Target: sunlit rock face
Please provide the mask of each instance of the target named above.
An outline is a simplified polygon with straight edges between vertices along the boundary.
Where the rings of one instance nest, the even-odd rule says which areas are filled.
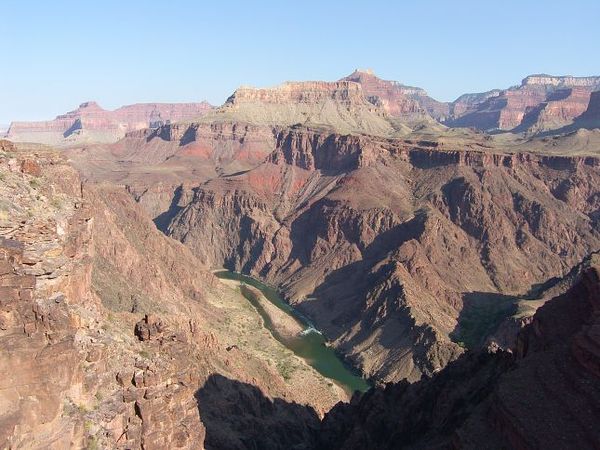
[[[168,123],[196,119],[214,108],[206,102],[196,103],[155,103],[127,105],[110,112],[102,108],[95,102],[84,102],[77,109],[58,116],[53,120],[37,122],[13,122],[8,129],[7,138],[16,141],[36,142],[50,144],[74,144],[80,142],[113,142],[123,137],[127,132],[147,128],[155,128]]]
[[[600,89],[600,77],[582,77],[538,75],[532,75],[524,79],[521,85],[504,90],[496,90],[480,94],[470,94],[462,96],[451,105],[452,114],[446,125],[461,127],[472,127],[483,130],[507,130],[537,132],[556,129],[570,124],[587,109],[591,93]]]

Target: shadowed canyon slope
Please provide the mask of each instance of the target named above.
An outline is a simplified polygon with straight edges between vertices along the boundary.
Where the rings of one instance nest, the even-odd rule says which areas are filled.
[[[295,424],[319,422],[316,411],[323,412],[347,395],[274,339],[263,325],[259,315],[239,293],[221,284],[184,246],[162,235],[124,190],[107,185],[83,186],[77,174],[57,152],[38,146],[18,147],[0,140],[0,167],[2,199],[0,206],[0,288],[1,298],[0,325],[2,386],[0,398],[0,445],[4,448],[202,448],[204,439],[203,406],[195,394],[216,374],[256,386],[264,396],[311,405],[310,409],[299,408],[294,417]]]
[[[519,334],[517,350],[514,355],[500,352],[494,354],[478,353],[465,355],[432,378],[410,385],[406,383],[391,384],[372,391],[351,403],[335,407],[326,417],[319,435],[321,449],[396,448],[454,448],[477,449],[596,448],[600,440],[597,424],[600,401],[600,387],[598,383],[600,356],[599,312],[600,276],[597,257],[582,273],[578,281],[538,310],[531,323]]]
[[[263,164],[243,174],[217,178],[188,191],[180,200],[167,232],[184,243],[207,264],[250,273],[281,286],[288,299],[307,313],[341,350],[370,375],[384,380],[417,379],[424,373],[431,374],[463,351],[450,337],[461,340],[460,314],[467,299],[490,295],[521,296],[550,277],[563,275],[570,267],[600,247],[598,224],[600,160],[593,156],[568,157],[502,153],[497,149],[482,150],[476,143],[457,149],[435,142],[411,142],[322,133],[300,128],[279,133],[275,150]]]
[[[377,78],[371,71],[358,71],[337,82],[289,82],[273,88],[240,88],[218,109],[205,104],[135,105],[109,112],[90,102],[50,122],[11,125],[13,139],[55,142],[66,148],[58,151],[39,144],[0,141],[0,368],[4,374],[0,391],[0,447],[15,448],[271,449],[398,448],[596,448],[600,439],[594,425],[600,415],[598,323],[600,224],[600,116],[599,78],[529,76],[518,87],[462,96],[453,103],[437,102],[420,89]],[[275,338],[266,325],[265,312],[242,296],[253,289],[217,279],[210,271],[222,267],[269,282],[354,367],[377,386],[349,401],[348,394]],[[286,315],[272,303],[269,318]],[[299,323],[294,322],[286,333],[297,335]]]

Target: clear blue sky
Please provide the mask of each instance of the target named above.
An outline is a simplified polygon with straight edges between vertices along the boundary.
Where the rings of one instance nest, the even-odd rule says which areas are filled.
[[[423,87],[435,98],[451,101],[460,94],[516,84],[529,73],[541,73],[583,75],[600,74],[600,0],[526,1],[507,0],[449,1],[326,1],[171,1],[103,0],[55,1],[3,0],[0,4],[0,124],[14,120],[51,118],[89,99],[111,109],[123,104],[150,101],[195,101],[204,99],[220,105],[238,85],[270,86],[286,80],[336,80],[358,67],[371,68],[381,77]]]

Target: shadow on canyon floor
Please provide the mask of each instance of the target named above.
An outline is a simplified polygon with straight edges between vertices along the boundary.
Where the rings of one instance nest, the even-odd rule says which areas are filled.
[[[363,449],[450,448],[453,435],[473,413],[486,415],[489,410],[489,399],[501,376],[514,366],[514,355],[503,352],[493,354],[482,352],[469,352],[451,363],[441,372],[433,378],[426,377],[413,384],[404,381],[372,389],[351,403],[340,403],[329,412],[324,421],[320,422],[316,412],[311,408],[279,399],[272,400],[265,397],[257,387],[230,379],[218,374],[211,376],[197,394],[199,412],[206,429],[205,448],[209,450],[223,449],[244,450],[304,450]]]
[[[277,398],[273,400],[269,399],[256,386],[227,378],[219,374],[212,374],[196,395],[199,412],[206,429],[205,448],[209,450],[217,450],[228,449],[232,450],[253,449],[261,450],[288,449],[305,450],[316,447],[316,434],[321,423],[315,409]]]
[[[387,258],[396,251],[406,242],[412,239],[417,239],[424,229],[425,214],[419,213],[412,219],[395,226],[377,236],[373,241],[362,250],[362,259],[350,263],[328,273],[320,284],[314,288],[312,296],[325,300],[325,306],[333,319],[331,325],[336,329],[328,328],[328,336],[331,340],[335,340],[347,329],[346,325],[360,318],[362,329],[370,329],[376,318],[377,307],[371,307],[369,311],[363,311],[365,304],[364,300],[373,286],[378,286],[389,277],[394,268],[393,258],[381,265]],[[390,305],[402,294],[400,285],[394,285],[385,289],[377,300],[377,304],[390,303],[389,310],[395,309]],[[301,259],[298,251],[294,257]],[[310,315],[310,311],[302,311]],[[310,260],[305,262],[310,265]],[[352,279],[352,283],[347,282]]]
[[[175,217],[183,208],[179,204],[183,191],[182,186],[178,186],[174,191],[172,200],[168,210],[162,213],[153,219],[153,221],[157,228],[163,233],[168,235],[167,229],[171,222]]]
[[[450,338],[454,341],[459,343],[469,349],[474,349],[483,344],[486,337],[495,331],[502,321],[516,313],[518,297],[489,292],[470,292],[463,295],[463,307],[459,314],[457,327],[450,333]]]

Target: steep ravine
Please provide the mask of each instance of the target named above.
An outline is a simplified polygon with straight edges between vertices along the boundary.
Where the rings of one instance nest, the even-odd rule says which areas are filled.
[[[77,448],[148,449],[246,448],[251,435],[237,425],[257,421],[254,430],[270,429],[283,444],[275,449],[310,443],[320,416],[348,395],[279,342],[265,329],[256,311],[235,291],[224,287],[186,247],[158,231],[143,209],[119,186],[85,184],[58,151],[40,146],[13,145],[0,140],[0,327],[0,406],[0,448],[54,449]],[[251,415],[229,423],[220,416],[228,411],[228,399],[236,410],[278,412],[269,420]],[[293,411],[279,405],[293,403]]]
[[[166,232],[188,246],[204,263],[254,275],[280,287],[288,300],[310,317],[336,346],[369,376],[384,380],[418,380],[423,373],[431,375],[463,352],[449,336],[460,336],[464,300],[491,295],[520,296],[548,278],[562,275],[590,252],[599,249],[600,161],[596,158],[503,153],[496,151],[435,149],[435,142],[427,145],[361,136],[343,136],[296,128],[278,135],[277,146],[264,163],[243,174],[214,179],[189,190]]]

